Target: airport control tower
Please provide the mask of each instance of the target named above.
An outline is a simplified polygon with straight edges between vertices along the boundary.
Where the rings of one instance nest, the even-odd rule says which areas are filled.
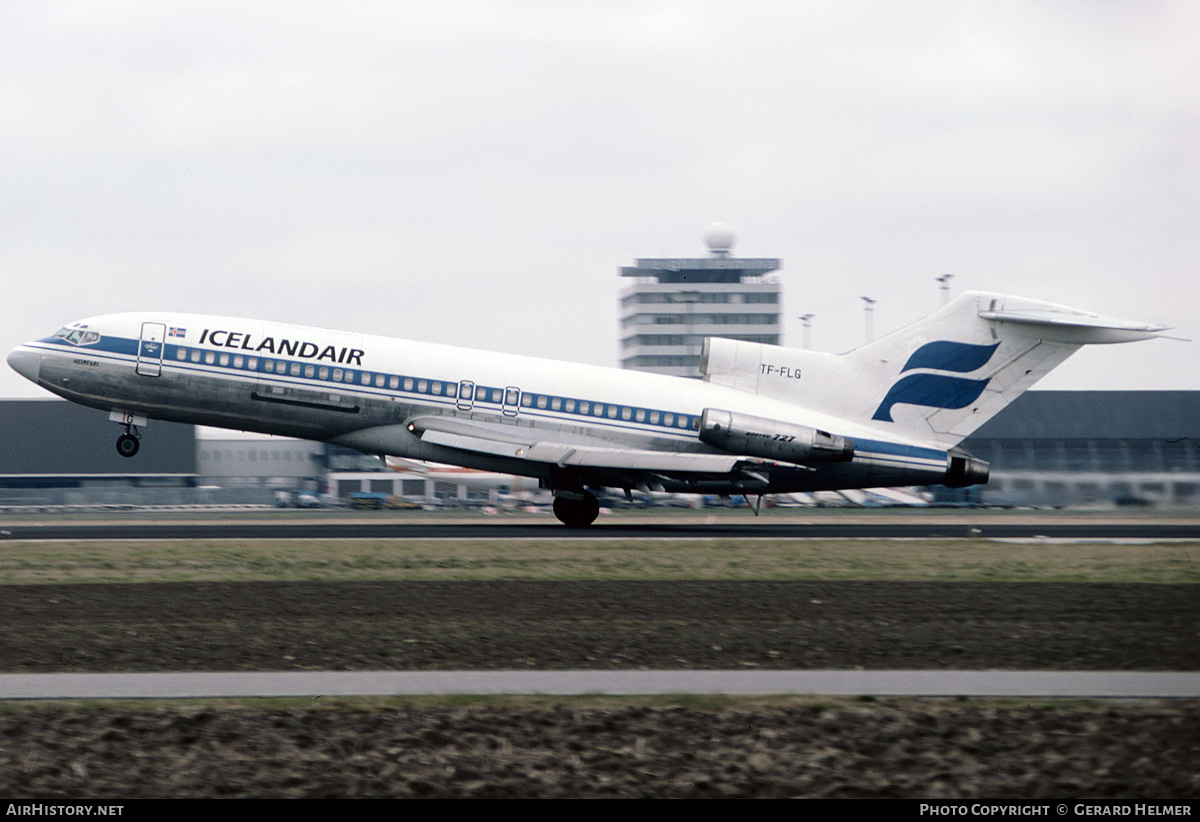
[[[710,226],[704,237],[711,256],[696,258],[637,259],[636,265],[619,269],[622,277],[636,278],[620,295],[621,367],[677,376],[697,377],[704,337],[719,337],[772,344],[781,344],[781,285],[777,278],[766,276],[780,267],[779,258],[738,258],[730,255],[735,239],[731,228],[719,223]]]

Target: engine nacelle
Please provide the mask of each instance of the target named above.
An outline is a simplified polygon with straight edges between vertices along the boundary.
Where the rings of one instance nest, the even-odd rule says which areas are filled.
[[[699,439],[703,442],[726,451],[769,459],[802,464],[820,462],[843,462],[853,459],[854,444],[851,439],[809,427],[720,409],[706,408],[701,415]]]
[[[942,484],[951,488],[959,488],[989,483],[990,465],[987,461],[976,458],[956,449],[950,452],[946,476]]]

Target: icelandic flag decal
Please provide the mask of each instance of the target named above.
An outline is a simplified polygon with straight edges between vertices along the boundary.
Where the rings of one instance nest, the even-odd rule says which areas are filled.
[[[186,329],[181,327],[170,327],[168,331],[168,336],[178,338],[186,338]]]

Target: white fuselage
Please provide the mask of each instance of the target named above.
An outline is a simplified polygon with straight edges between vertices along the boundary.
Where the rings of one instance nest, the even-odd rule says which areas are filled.
[[[10,364],[34,382],[70,400],[114,413],[325,441],[376,453],[535,477],[554,488],[557,465],[510,456],[459,449],[422,440],[407,423],[414,418],[445,417],[530,439],[652,452],[730,455],[699,440],[700,418],[705,409],[717,408],[830,431],[855,441],[854,459],[839,464],[806,466],[760,463],[753,476],[759,492],[937,483],[947,473],[947,451],[921,443],[882,437],[876,428],[810,411],[798,404],[701,381],[603,367],[222,316],[158,313],[97,316],[71,324],[54,336],[24,344],[9,355]],[[647,484],[668,490],[738,492],[750,486],[744,478],[659,473]],[[601,486],[639,485],[648,473],[576,471],[571,484]]]

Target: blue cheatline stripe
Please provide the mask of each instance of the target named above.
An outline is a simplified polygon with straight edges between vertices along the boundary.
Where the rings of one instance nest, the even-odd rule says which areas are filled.
[[[455,404],[459,381],[397,374],[253,354],[244,354],[213,349],[167,344],[162,360],[164,367],[213,374],[241,375],[264,382],[311,387],[316,383],[356,393],[418,398],[424,403]],[[522,391],[520,414],[562,421],[585,421],[594,425],[648,433],[669,434],[691,438],[699,417],[684,413]],[[139,340],[103,336],[98,343],[77,347],[54,337],[39,342],[53,350],[80,356],[108,353],[119,361],[135,360],[139,351]],[[503,409],[505,387],[476,384],[472,406]],[[342,380],[331,379],[336,370],[345,376]],[[290,374],[293,364],[302,370],[299,374]],[[574,403],[575,411],[565,411],[567,403]],[[199,352],[200,360],[191,360],[192,352]],[[555,411],[551,406],[556,399],[561,407]],[[383,377],[383,385],[376,385],[376,377]],[[236,358],[241,358],[242,367],[235,366]],[[584,404],[589,408],[587,414],[580,410]],[[394,379],[398,387],[390,387]]]
[[[946,457],[946,452],[942,450],[902,444],[885,441],[855,438],[856,453],[865,452],[875,455],[897,456],[914,459],[937,461],[944,461]]]
[[[877,440],[861,439],[855,438],[855,458],[877,462],[884,462],[904,467],[928,469],[938,471],[945,470],[947,453],[941,450]]]
[[[372,378],[370,386],[354,382],[334,382],[331,378],[305,377],[288,378],[287,374],[266,371],[264,359],[279,363],[313,365],[319,375],[319,368],[328,367],[331,375],[334,367],[254,355],[258,360],[255,369],[237,368],[230,364],[191,362],[190,353],[198,350],[202,356],[212,352],[216,358],[226,353],[231,364],[234,356],[249,356],[192,347],[168,345],[164,365],[175,369],[212,374],[236,376],[284,385],[311,387],[313,382],[342,387],[355,392],[385,396],[401,395],[418,399],[429,404],[452,406],[458,401],[452,393],[436,395],[429,390],[434,383],[457,389],[458,383],[454,381],[384,374],[388,382],[393,375],[403,386],[405,380],[412,380],[413,390],[376,388],[373,377],[381,373],[364,369],[346,369],[358,375],[368,373]],[[642,409],[605,402],[574,400],[577,410],[582,402],[588,402],[590,410],[599,405],[605,409],[605,416],[550,409],[552,401],[559,398],[564,405],[570,398],[522,393],[521,415],[559,421],[585,421],[598,426],[646,433],[646,427],[654,428],[656,433],[691,437],[694,415],[661,411],[658,423],[621,419],[621,412],[628,408],[632,415],[644,410],[647,421],[652,409]],[[857,456],[938,468],[947,459],[944,451],[879,440],[855,438]],[[40,341],[58,351],[80,354],[101,351],[112,354],[120,362],[132,362],[137,356],[138,340],[104,337],[100,344],[79,347],[63,343],[57,339]],[[474,405],[503,408],[503,388],[476,385]],[[675,424],[669,426],[660,420],[668,413],[687,422],[688,427],[682,428]],[[501,392],[496,401],[478,399],[495,391]],[[608,407],[618,407],[618,417],[608,417]],[[425,393],[414,390],[423,379],[427,383]],[[546,398],[546,408],[536,406],[540,397]],[[532,398],[530,406],[523,403],[525,395]],[[184,359],[179,358],[179,351],[184,351]]]

